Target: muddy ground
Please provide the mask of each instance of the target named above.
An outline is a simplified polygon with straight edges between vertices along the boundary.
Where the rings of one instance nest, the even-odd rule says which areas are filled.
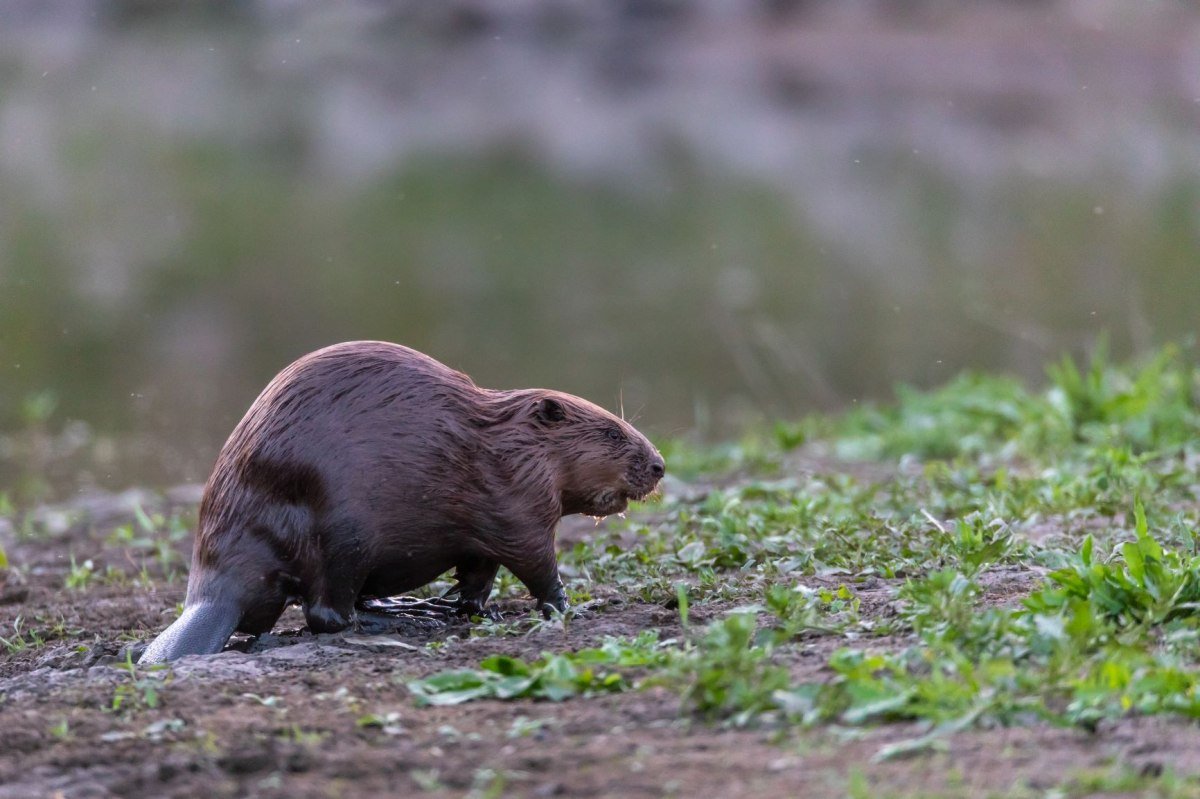
[[[1086,795],[1082,780],[1089,774],[1200,773],[1200,730],[1182,721],[1134,718],[1103,725],[1096,732],[1043,726],[965,731],[950,738],[942,749],[896,760],[872,762],[883,745],[921,735],[923,728],[907,723],[868,729],[738,729],[707,724],[682,713],[678,696],[661,689],[569,701],[480,701],[452,707],[418,707],[405,685],[411,678],[448,668],[473,666],[493,652],[534,659],[539,653],[592,646],[605,637],[656,629],[664,639],[680,635],[678,613],[599,586],[586,616],[519,635],[471,637],[469,622],[402,634],[310,636],[298,611],[288,611],[273,635],[243,650],[180,660],[168,676],[124,671],[122,651],[166,626],[182,596],[190,538],[179,525],[171,556],[113,531],[138,529],[133,505],[188,521],[194,517],[195,490],[184,487],[162,497],[145,493],[103,496],[41,513],[35,529],[0,528],[13,567],[0,580],[0,743],[0,799],[21,797],[446,796],[1020,796]],[[845,641],[817,637],[793,660],[792,671],[807,678],[824,673],[827,654]],[[998,602],[1017,601],[1037,575],[1011,568],[992,575],[987,591]],[[888,585],[858,586],[864,613],[887,612]],[[592,523],[565,521],[560,537],[565,541],[592,534]],[[499,603],[509,619],[522,618],[530,602],[513,598]],[[692,610],[697,623],[716,612],[705,605]]]

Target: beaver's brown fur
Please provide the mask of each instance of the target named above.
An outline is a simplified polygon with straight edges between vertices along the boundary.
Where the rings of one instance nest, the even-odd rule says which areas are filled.
[[[525,584],[542,608],[566,608],[554,547],[556,523],[565,514],[609,515],[652,492],[664,472],[664,461],[649,441],[628,423],[580,397],[543,389],[502,391],[479,388],[466,376],[412,349],[384,342],[350,342],[318,350],[289,365],[264,389],[223,447],[204,493],[183,615],[149,646],[140,662],[170,660],[185,654],[219,651],[234,630],[255,634],[269,631],[287,604],[300,602],[313,632],[339,631],[354,623],[356,602],[413,590],[455,568],[461,608],[472,613],[484,609],[499,564],[508,568]]]

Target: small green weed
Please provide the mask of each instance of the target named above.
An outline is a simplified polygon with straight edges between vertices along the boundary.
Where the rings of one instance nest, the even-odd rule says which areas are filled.
[[[125,662],[114,667],[126,676],[116,687],[106,709],[113,713],[128,713],[146,709],[156,709],[161,701],[161,690],[171,681],[171,671],[156,666],[142,670],[132,659],[132,655],[127,653]]]
[[[12,634],[8,636],[0,636],[0,643],[10,654],[26,650],[39,648],[51,641],[58,641],[81,637],[85,630],[69,626],[62,614],[54,616],[35,615],[33,625],[28,624],[24,616],[16,616],[12,626]]]
[[[1189,799],[1200,794],[1200,779],[1193,775],[1178,775],[1166,768],[1156,775],[1153,769],[1146,771],[1134,769],[1127,765],[1083,770],[1068,778],[1062,785],[1046,796],[1052,795],[1066,799],[1081,799],[1110,794],[1129,796],[1152,797],[1156,799]]]
[[[91,559],[85,560],[81,563],[77,563],[73,554],[70,557],[70,567],[65,579],[65,587],[69,590],[75,591],[85,589],[92,583],[96,576],[95,566]]]
[[[68,741],[72,736],[68,719],[64,717],[48,729],[49,734],[58,741]]]
[[[401,722],[401,714],[393,710],[382,715],[371,713],[360,716],[356,719],[356,726],[362,729],[376,729],[387,735],[401,735],[406,731]]]
[[[64,585],[68,590],[77,591],[85,590],[95,584],[126,586],[131,583],[131,579],[124,570],[112,564],[107,564],[102,571],[98,570],[92,560],[88,559],[80,563],[76,563],[72,555],[69,571],[64,580]]]
[[[39,648],[45,644],[45,640],[40,631],[36,629],[27,628],[23,616],[18,615],[13,623],[13,633],[9,636],[0,636],[0,642],[10,654],[33,648]]]

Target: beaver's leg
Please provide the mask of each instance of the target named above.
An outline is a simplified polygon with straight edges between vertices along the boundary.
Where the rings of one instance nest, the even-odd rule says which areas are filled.
[[[516,554],[501,561],[528,589],[536,601],[537,607],[548,619],[553,609],[564,613],[569,606],[559,572],[553,536],[552,532],[547,538],[544,546]]]
[[[308,627],[314,634],[339,632],[349,628],[354,621],[353,604],[348,607],[336,597],[332,597],[325,595],[306,598],[303,609]]]
[[[458,614],[470,617],[479,616],[496,621],[501,618],[500,613],[493,608],[486,607],[500,563],[481,556],[473,556],[462,561],[456,567],[455,576],[457,583],[442,596],[446,597],[457,596],[454,607]]]
[[[310,630],[314,633],[331,633],[345,630],[356,623],[355,601],[367,576],[366,558],[362,557],[361,526],[351,520],[343,520],[328,521],[317,529],[316,535],[320,548],[320,560],[305,576],[303,592],[303,610]]]

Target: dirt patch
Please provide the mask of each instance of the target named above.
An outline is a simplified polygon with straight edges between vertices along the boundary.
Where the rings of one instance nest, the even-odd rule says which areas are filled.
[[[417,707],[405,685],[411,680],[447,668],[472,667],[493,653],[533,660],[541,653],[596,646],[607,636],[628,636],[655,629],[663,640],[681,635],[677,612],[598,585],[585,615],[564,624],[531,625],[523,634],[478,636],[466,622],[381,636],[308,634],[298,611],[287,612],[273,634],[214,656],[184,658],[166,674],[121,669],[127,646],[143,642],[164,625],[185,591],[180,565],[191,543],[185,535],[172,543],[174,554],[165,556],[116,529],[138,524],[136,516],[101,502],[87,512],[71,507],[57,528],[6,542],[11,560],[23,567],[0,582],[0,633],[9,644],[0,658],[0,797],[170,797],[426,795],[441,796],[845,796],[850,790],[871,795],[967,796],[1049,788],[1086,769],[1200,771],[1200,734],[1193,725],[1164,719],[1128,719],[1091,732],[1042,726],[968,731],[909,759],[873,762],[881,747],[922,734],[926,729],[909,723],[872,729],[739,729],[706,724],[681,711],[678,697],[662,688],[558,703],[482,701],[453,707]],[[788,667],[808,679],[824,674],[829,653],[849,642],[839,636],[815,635],[801,641]],[[988,602],[1017,602],[1035,582],[1035,573],[1015,568],[992,572],[984,583]],[[874,579],[855,586],[864,616],[888,614],[895,582]],[[140,496],[143,513],[186,518],[193,510],[187,503]],[[508,620],[528,612],[529,600],[507,599],[500,604]],[[592,523],[572,521],[562,531],[569,542],[590,534]],[[721,612],[720,603],[692,609],[696,623]]]

